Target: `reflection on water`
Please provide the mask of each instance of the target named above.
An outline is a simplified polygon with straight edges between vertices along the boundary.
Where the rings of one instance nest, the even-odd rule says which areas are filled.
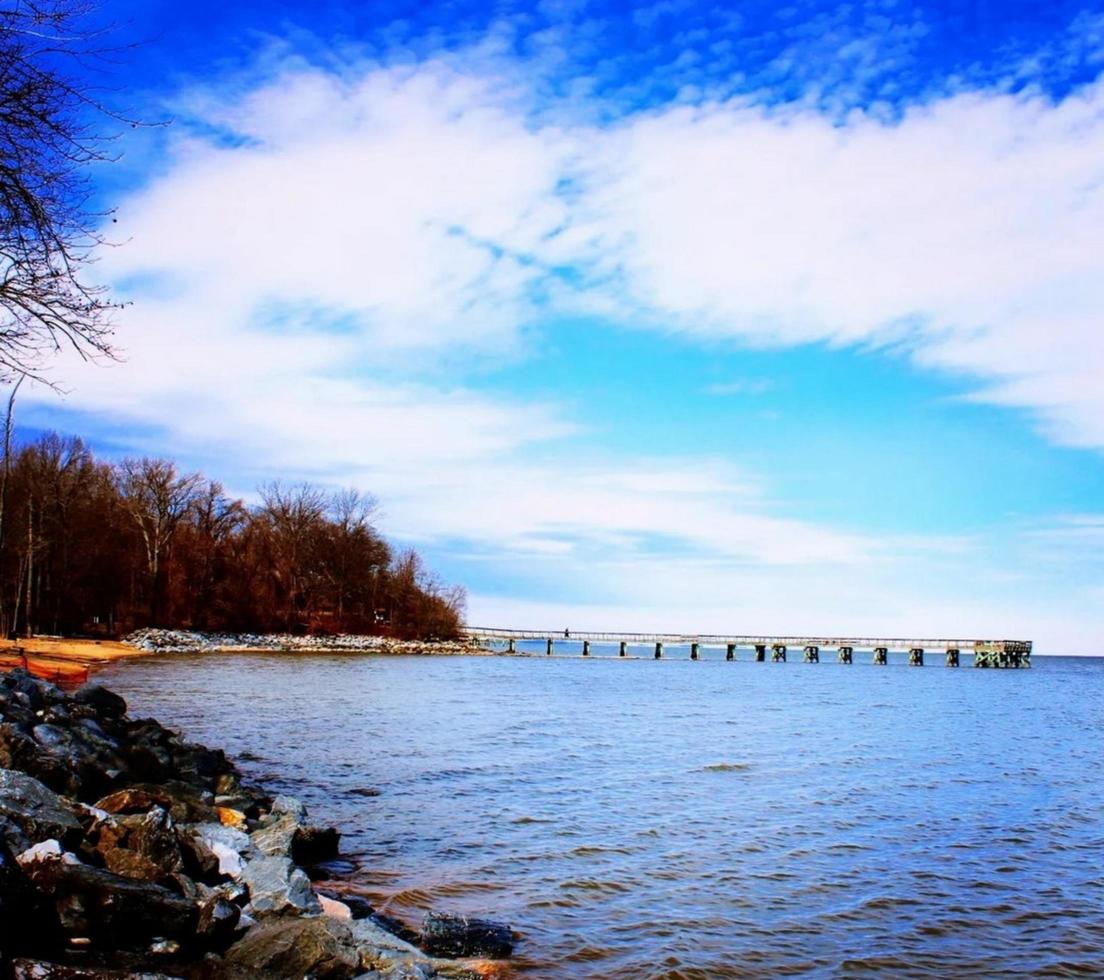
[[[177,656],[118,664],[103,678],[130,699],[132,713],[155,715],[197,739],[227,748],[249,775],[306,800],[316,820],[340,826],[357,887],[393,914],[416,922],[427,907],[503,918],[524,934],[514,973],[534,977],[730,977],[809,973],[938,977],[1007,974],[1104,974],[1104,660],[1038,659],[1031,671],[728,662],[712,650],[705,659],[417,658],[279,655]]]

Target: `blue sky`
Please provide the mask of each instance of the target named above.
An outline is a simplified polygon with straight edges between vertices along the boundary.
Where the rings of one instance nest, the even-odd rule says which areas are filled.
[[[469,587],[470,621],[494,625],[1030,636],[1049,652],[1099,652],[1104,581],[1104,248],[1104,6],[1076,3],[602,4],[568,0],[530,4],[107,4],[126,49],[94,79],[131,114],[167,124],[126,133],[122,161],[97,175],[97,193],[118,215],[96,273],[132,304],[119,316],[120,364],[58,364],[64,396],[39,389],[24,400],[22,424],[82,433],[104,454],[165,453],[217,477],[242,496],[273,476],[366,488],[381,497],[386,533],[419,546],[446,578]]]

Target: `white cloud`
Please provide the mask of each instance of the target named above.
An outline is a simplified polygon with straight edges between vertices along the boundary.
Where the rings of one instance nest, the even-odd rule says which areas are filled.
[[[1104,224],[1104,85],[1061,101],[987,94],[959,95],[912,110],[892,125],[856,114],[839,127],[808,108],[770,111],[741,102],[662,108],[604,128],[531,113],[524,85],[495,54],[484,76],[473,54],[460,69],[431,61],[394,69],[360,62],[337,74],[291,62],[258,86],[186,92],[180,103],[202,124],[176,140],[160,174],[120,204],[119,226],[129,243],[105,255],[101,270],[137,300],[120,322],[125,364],[67,370],[68,405],[125,424],[157,426],[145,449],[232,460],[238,470],[358,482],[384,497],[390,529],[405,536],[496,548],[518,563],[543,555],[563,579],[619,581],[624,590],[604,607],[615,611],[635,589],[639,604],[677,604],[708,619],[735,610],[770,621],[787,610],[820,622],[891,622],[939,609],[980,630],[1012,610],[998,594],[967,601],[978,568],[999,569],[1000,557],[971,539],[883,537],[781,515],[748,475],[717,459],[587,459],[564,470],[554,444],[578,426],[558,405],[482,393],[447,378],[457,357],[524,357],[524,330],[546,314],[582,311],[639,326],[780,347],[817,340],[844,345],[906,344],[919,364],[976,378],[978,399],[1031,409],[1056,441],[1104,448],[1104,281],[1098,270]],[[919,588],[907,576],[922,565],[927,582],[939,582],[941,562],[969,558],[944,587]],[[679,557],[670,575],[647,563]]]

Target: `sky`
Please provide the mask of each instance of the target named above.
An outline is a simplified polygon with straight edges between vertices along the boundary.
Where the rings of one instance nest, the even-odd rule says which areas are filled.
[[[1040,653],[1101,653],[1104,631],[1104,4],[1012,2],[597,3],[575,0],[508,3],[105,2],[120,51],[87,71],[108,102],[149,124],[121,133],[118,161],[95,172],[96,201],[115,212],[94,274],[128,304],[117,318],[117,363],[56,362],[57,392],[41,387],[20,396],[20,430],[79,433],[103,456],[170,455],[248,499],[270,478],[362,488],[381,500],[381,528],[395,543],[415,545],[445,580],[466,585],[472,625],[549,628],[1033,638]]]

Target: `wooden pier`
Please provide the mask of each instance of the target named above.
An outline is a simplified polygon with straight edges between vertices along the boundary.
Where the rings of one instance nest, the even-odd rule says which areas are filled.
[[[771,663],[786,662],[788,649],[803,651],[803,663],[820,663],[820,651],[835,649],[837,663],[851,665],[858,651],[870,651],[872,665],[887,665],[890,651],[904,653],[910,666],[923,667],[925,653],[942,654],[945,667],[959,667],[961,656],[972,655],[974,668],[1029,668],[1033,641],[948,638],[925,639],[856,637],[639,633],[556,630],[527,630],[469,627],[464,631],[468,637],[487,646],[504,645],[508,652],[516,652],[519,641],[542,644],[546,655],[551,656],[558,652],[593,657],[592,644],[617,645],[619,658],[629,657],[629,647],[642,648],[638,655],[662,659],[669,648],[686,648],[690,660],[698,661],[706,648],[724,648],[726,661],[738,660],[737,652],[743,647],[751,652],[753,661],[765,662],[769,650]]]

